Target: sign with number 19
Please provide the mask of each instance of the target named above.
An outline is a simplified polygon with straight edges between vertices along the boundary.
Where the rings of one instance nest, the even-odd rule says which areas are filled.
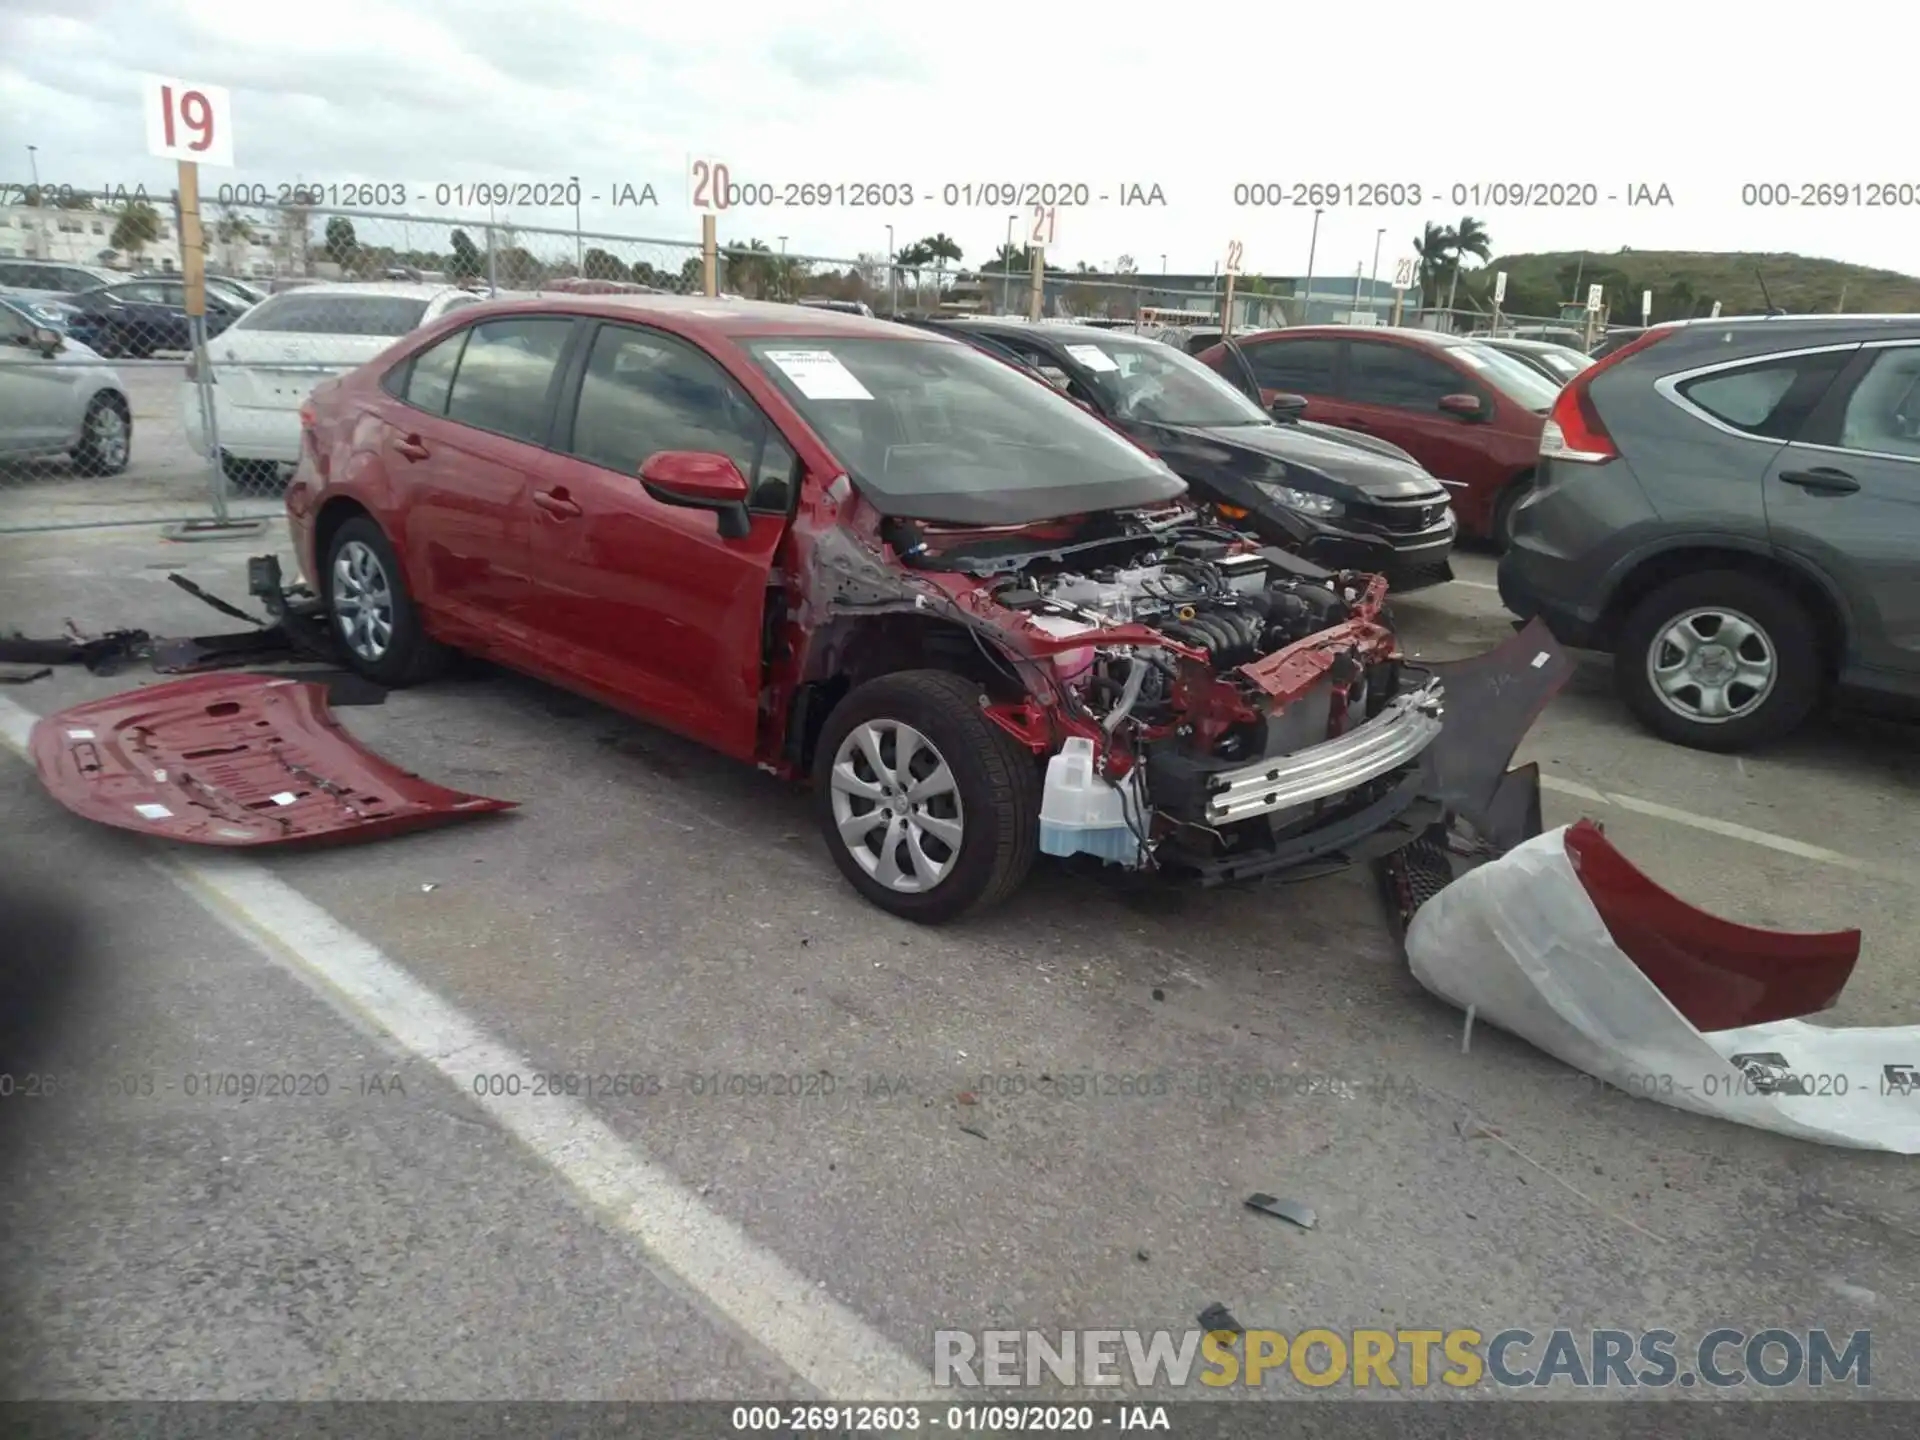
[[[230,167],[234,164],[231,97],[227,88],[161,76],[142,76],[146,125],[149,153],[161,158]]]

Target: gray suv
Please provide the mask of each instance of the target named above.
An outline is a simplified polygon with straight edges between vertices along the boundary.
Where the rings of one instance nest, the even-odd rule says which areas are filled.
[[[1513,543],[1499,567],[1503,603],[1523,618],[1543,616],[1562,643],[1612,652],[1621,695],[1647,727],[1671,741],[1706,750],[1732,751],[1781,737],[1800,725],[1830,688],[1920,699],[1920,316],[1835,315],[1693,321],[1653,327],[1583,372],[1562,391],[1545,428],[1537,482],[1516,510]]]

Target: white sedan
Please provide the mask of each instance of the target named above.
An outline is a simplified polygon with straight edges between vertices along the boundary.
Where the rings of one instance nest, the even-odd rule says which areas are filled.
[[[324,379],[350,372],[391,346],[396,340],[453,309],[480,302],[486,295],[449,286],[408,283],[340,283],[310,284],[267,297],[209,343],[215,422],[223,471],[234,486],[261,485],[276,478],[281,467],[298,464],[301,443],[298,409]],[[208,454],[205,418],[192,360],[181,391],[181,414],[189,442],[199,454]]]
[[[0,457],[15,458],[68,454],[79,473],[96,476],[121,474],[128,466],[132,433],[132,414],[125,387],[117,371],[87,347],[36,321],[22,304],[0,300]]]

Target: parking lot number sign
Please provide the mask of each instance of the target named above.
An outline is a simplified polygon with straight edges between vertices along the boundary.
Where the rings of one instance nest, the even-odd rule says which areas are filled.
[[[1225,269],[1225,274],[1238,276],[1241,272],[1243,257],[1243,246],[1241,241],[1231,241],[1227,249]]]
[[[1496,272],[1493,299],[1495,305],[1503,304],[1505,295],[1507,283],[1507,272]]]
[[[149,152],[159,158],[229,167],[233,166],[233,112],[228,88],[157,75],[142,76],[144,106]]]
[[[1598,313],[1602,308],[1603,285],[1594,284],[1589,287],[1586,309],[1591,313]]]
[[[707,157],[690,158],[688,176],[691,209],[703,214],[716,214],[730,209],[735,195],[735,186],[731,179],[730,168],[723,162]]]
[[[1393,282],[1393,288],[1398,291],[1404,291],[1413,288],[1417,272],[1417,260],[1412,257],[1402,257],[1396,261]]]

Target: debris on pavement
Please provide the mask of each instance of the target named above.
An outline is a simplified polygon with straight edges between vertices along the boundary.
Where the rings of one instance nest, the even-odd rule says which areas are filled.
[[[42,783],[67,808],[97,822],[192,843],[231,847],[370,839],[515,807],[514,803],[455,791],[422,779],[365,750],[331,717],[324,686],[281,675],[202,675],[94,700],[43,718],[33,727],[30,746]]]
[[[1226,1332],[1237,1336],[1245,1334],[1244,1328],[1222,1304],[1215,1302],[1200,1312],[1197,1318],[1207,1333]]]
[[[1406,952],[1413,974],[1428,990],[1612,1086],[1683,1110],[1836,1146],[1920,1154],[1920,1025],[1840,1028],[1808,1024],[1805,1018],[1833,1005],[1858,960],[1859,931],[1799,934],[1746,927],[1703,912],[1654,885],[1613,848],[1597,825],[1585,821],[1536,836],[1456,878],[1418,908],[1407,931]]]
[[[265,629],[269,622],[260,619],[210,593],[185,576],[177,572],[169,572],[166,578],[179,588],[222,613]]]
[[[1247,1197],[1244,1203],[1247,1207],[1290,1222],[1303,1229],[1314,1229],[1317,1222],[1315,1211],[1310,1207],[1295,1201],[1279,1198],[1263,1193],[1257,1192]]]
[[[7,684],[11,685],[24,684],[49,676],[53,673],[50,667],[43,665],[36,666],[7,664],[0,666],[0,684]]]
[[[57,639],[36,639],[17,634],[0,637],[0,662],[32,666],[80,664],[97,676],[114,674],[132,660],[147,655],[151,642],[148,632],[135,629],[117,630],[89,637],[68,621],[68,636]]]
[[[963,1124],[958,1127],[962,1133],[984,1140],[990,1138],[983,1130],[969,1124]]]

